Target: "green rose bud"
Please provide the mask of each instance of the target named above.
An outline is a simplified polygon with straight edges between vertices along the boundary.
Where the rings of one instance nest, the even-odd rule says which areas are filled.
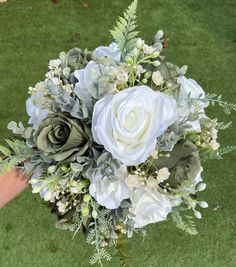
[[[72,117],[67,113],[56,113],[54,114],[49,114],[47,118],[43,120],[38,128],[34,134],[34,139],[35,143],[38,148],[44,155],[53,160],[59,162],[69,162],[74,160],[77,156],[81,156],[85,154],[92,143],[90,135],[90,132],[86,126],[81,123],[78,119]]]

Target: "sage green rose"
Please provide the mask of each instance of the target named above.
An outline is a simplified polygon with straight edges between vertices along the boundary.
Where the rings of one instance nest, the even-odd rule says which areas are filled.
[[[193,143],[189,141],[181,141],[176,144],[171,152],[169,157],[162,157],[158,158],[155,162],[155,167],[160,168],[166,167],[169,169],[170,175],[168,179],[164,182],[169,184],[172,188],[176,188],[184,183],[190,185],[195,183],[195,179],[199,173],[201,169],[201,164],[199,156],[197,151],[197,147]]]
[[[83,124],[78,119],[71,117],[71,115],[67,113],[55,113],[53,114],[49,114],[46,119],[43,120],[34,134],[34,141],[37,147],[44,155],[53,160],[59,162],[70,162],[74,160],[77,156],[81,156],[85,154],[92,143],[91,139],[90,130]]]

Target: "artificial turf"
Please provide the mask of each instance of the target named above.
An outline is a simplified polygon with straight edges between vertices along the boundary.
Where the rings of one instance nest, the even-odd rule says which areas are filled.
[[[9,0],[0,4],[0,144],[9,134],[5,127],[10,120],[27,122],[25,107],[28,87],[43,79],[49,59],[56,58],[61,51],[77,46],[92,49],[97,46],[109,44],[112,40],[108,31],[130,2],[126,0],[62,0],[56,1],[46,0]],[[206,91],[224,95],[225,99],[236,102],[236,0],[139,0],[138,21],[141,36],[149,41],[158,29],[175,33],[165,53],[169,61],[180,65],[185,64],[189,65],[188,76],[197,80]],[[200,233],[196,236],[190,236],[178,230],[171,221],[148,226],[148,236],[141,246],[142,236],[137,236],[127,241],[127,250],[130,255],[130,267],[178,267],[182,266],[213,267],[236,267],[236,153],[234,152],[220,161],[214,161],[204,164],[204,178],[207,183],[207,189],[199,197],[209,202],[209,208],[203,211],[203,219],[196,222]],[[86,244],[84,237],[76,237],[73,241],[71,232],[54,229],[55,218],[49,212],[41,200],[29,189],[0,211],[0,267],[76,267],[89,266],[88,261],[93,248]],[[236,144],[236,115],[226,116],[220,108],[209,108],[208,114],[221,120],[233,121],[234,126],[220,135],[220,142],[228,145]],[[113,262],[105,265],[121,267],[118,256],[112,248]]]

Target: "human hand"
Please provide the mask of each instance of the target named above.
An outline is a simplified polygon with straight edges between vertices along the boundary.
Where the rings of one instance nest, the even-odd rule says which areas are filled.
[[[28,187],[28,176],[24,174],[22,174],[18,168],[15,168],[1,176],[0,177],[0,208],[4,207],[4,206],[23,191]]]

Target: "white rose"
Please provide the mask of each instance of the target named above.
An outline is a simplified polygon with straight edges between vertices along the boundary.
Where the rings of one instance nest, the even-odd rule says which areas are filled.
[[[148,157],[154,152],[156,144],[156,140],[170,125],[174,123],[177,118],[177,108],[175,99],[163,93],[153,91],[152,89],[146,86],[138,86],[126,89],[114,95],[109,95],[95,103],[92,122],[92,131],[95,142],[101,144],[117,159],[127,166],[137,165],[147,160]]]
[[[135,221],[134,227],[137,228],[141,228],[151,223],[153,223],[166,220],[167,216],[171,211],[174,204],[172,202],[168,196],[160,193],[160,192],[152,190],[146,187],[142,187],[144,188],[139,188],[134,191],[131,197],[131,201],[132,205],[130,212],[135,216],[131,218]]]
[[[94,176],[96,177],[92,177],[91,182],[89,189],[90,194],[95,198],[100,205],[104,206],[108,209],[115,209],[119,207],[122,200],[129,198],[130,198],[131,194],[131,192],[125,182],[125,178],[126,178],[128,174],[127,169],[125,166],[121,166],[120,168],[115,171],[114,175],[109,176],[102,176],[99,172]]]
[[[205,99],[205,93],[202,88],[198,85],[196,81],[192,79],[188,79],[184,76],[182,76],[178,78],[177,82],[181,85],[180,87],[179,96],[178,107],[178,111],[180,118],[180,120],[186,119],[190,113],[195,113],[196,109],[194,105],[189,106],[188,102],[186,100],[189,96],[190,94],[190,98],[198,98]],[[188,124],[192,127],[188,129],[188,130],[200,132],[201,130],[199,119],[194,121],[189,121]],[[208,107],[208,103],[200,102],[199,101],[199,105],[200,109],[197,111],[203,113],[200,117],[204,117],[204,108]]]
[[[100,46],[95,49],[93,53],[97,58],[106,57],[107,57],[119,62],[120,61],[121,53],[119,47],[116,43],[112,42],[109,46]]]

